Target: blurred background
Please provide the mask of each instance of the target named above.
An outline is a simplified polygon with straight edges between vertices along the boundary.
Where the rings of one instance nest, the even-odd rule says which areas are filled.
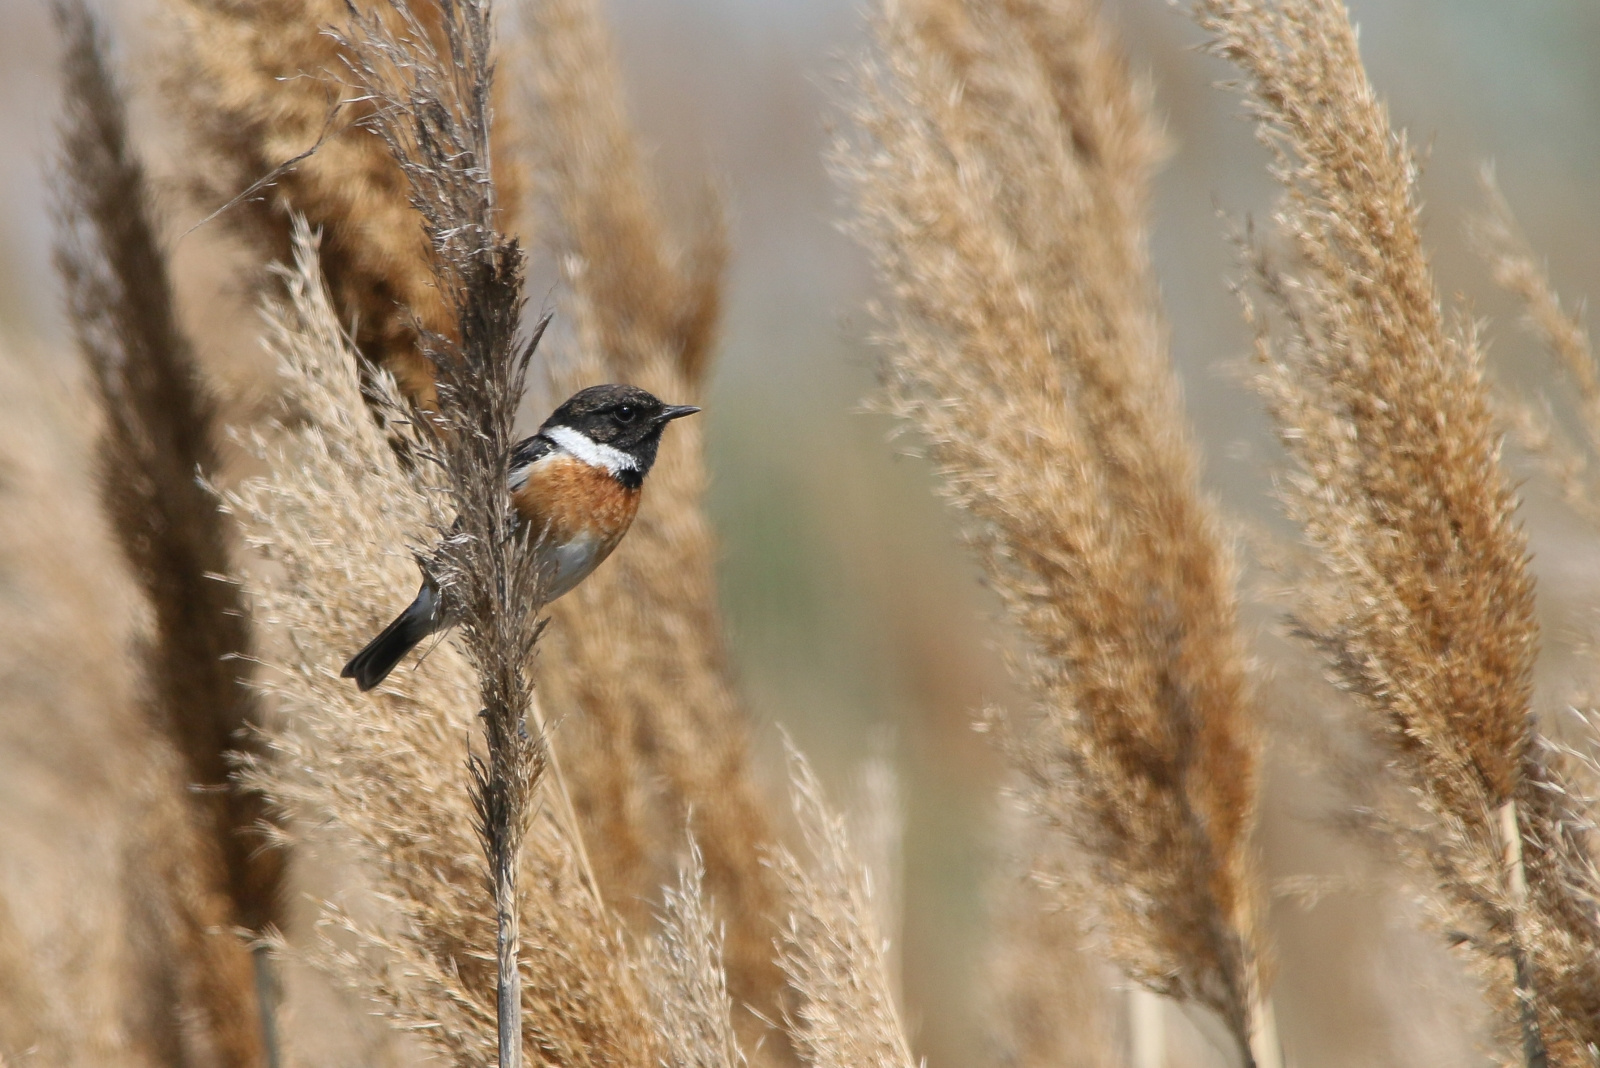
[[[722,591],[739,670],[761,718],[760,738],[770,760],[783,728],[813,757],[839,800],[858,798],[863,760],[879,754],[898,768],[903,816],[900,955],[907,1013],[919,1052],[937,1067],[979,1060],[983,905],[995,836],[998,763],[970,726],[985,703],[1015,701],[1002,665],[1006,635],[909,441],[891,441],[891,422],[863,409],[873,390],[871,279],[863,257],[837,226],[847,209],[822,162],[842,78],[863,43],[862,0],[612,0],[610,7],[634,114],[669,194],[690,210],[708,175],[731,206],[733,251],[723,342],[709,408],[713,512],[723,539]],[[1493,160],[1504,191],[1569,301],[1600,289],[1600,6],[1589,0],[1370,0],[1352,4],[1370,74],[1423,159],[1427,228],[1441,289],[1490,322],[1494,374],[1524,389],[1547,380],[1545,356],[1515,327],[1516,309],[1494,289],[1461,237],[1464,215],[1478,207],[1477,168]],[[1369,850],[1330,828],[1333,793],[1305,775],[1297,757],[1329,702],[1296,652],[1272,635],[1273,608],[1253,604],[1273,755],[1261,840],[1270,874],[1283,885],[1322,892],[1279,895],[1274,904],[1279,1019],[1295,1064],[1473,1059],[1477,1005],[1433,933],[1417,933],[1415,910]],[[1230,71],[1198,52],[1195,28],[1162,0],[1108,0],[1136,67],[1150,74],[1173,152],[1157,183],[1151,237],[1177,365],[1214,494],[1240,520],[1274,523],[1270,476],[1276,453],[1255,402],[1228,367],[1250,344],[1226,285],[1233,268],[1218,214],[1266,216],[1273,194],[1260,149],[1233,96],[1213,89]],[[46,184],[56,103],[55,46],[42,0],[0,0],[0,346],[71,362],[51,259]],[[1593,535],[1532,482],[1524,511],[1535,549],[1545,635],[1541,700],[1552,713],[1570,699],[1600,585]],[[163,116],[145,77],[163,32],[157,0],[106,0],[124,80],[139,88],[140,135],[162,172]],[[203,237],[179,248],[185,302],[225,381],[248,384],[250,327],[226,321],[240,306],[214,297],[228,282],[198,277]],[[1203,1033],[1174,1020],[1173,1064],[1211,1061]],[[0,846],[0,871],[12,886],[43,856]],[[175,189],[165,198],[175,235],[193,223]]]

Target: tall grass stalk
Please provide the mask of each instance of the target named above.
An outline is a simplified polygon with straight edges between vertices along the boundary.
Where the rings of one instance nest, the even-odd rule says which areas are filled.
[[[270,981],[232,928],[261,935],[281,923],[282,855],[266,846],[261,833],[267,814],[260,794],[239,788],[229,777],[233,750],[257,750],[259,717],[248,683],[252,648],[250,619],[237,584],[229,578],[231,528],[204,481],[218,476],[214,406],[176,312],[172,286],[142,166],[130,142],[123,99],[109,72],[96,22],[80,0],[58,0],[53,9],[64,46],[65,110],[57,190],[57,265],[67,293],[69,318],[104,419],[95,472],[105,516],[153,617],[139,652],[146,718],[182,760],[174,806],[192,826],[173,840],[173,851],[188,846],[193,855],[171,861],[180,924],[193,927],[179,935],[199,956],[172,966],[191,969],[206,1025],[227,1064],[261,1064],[272,1010]]]
[[[544,740],[527,729],[534,702],[529,670],[539,633],[544,581],[530,542],[538,532],[520,534],[506,489],[516,416],[540,331],[518,343],[525,257],[517,242],[505,234],[491,169],[492,9],[489,0],[441,0],[436,27],[424,24],[409,4],[396,3],[392,18],[359,14],[352,23],[350,66],[378,102],[370,123],[390,147],[405,176],[431,250],[434,277],[453,327],[448,333],[422,333],[423,353],[433,366],[439,402],[438,418],[423,421],[457,517],[451,529],[439,529],[440,548],[424,566],[452,618],[460,620],[465,650],[478,675],[487,753],[470,759],[475,808],[495,904],[500,1068],[520,1068],[522,1052],[518,877],[522,847],[533,817],[533,793],[546,767]]]
[[[840,142],[834,157],[858,201],[855,225],[887,290],[883,367],[887,406],[921,435],[989,580],[1025,641],[1013,669],[1035,702],[1028,714],[995,716],[992,725],[1035,817],[1080,850],[1079,877],[1059,888],[1064,907],[1089,906],[1107,951],[1131,978],[1160,993],[1205,1005],[1221,1015],[1248,1064],[1275,1065],[1253,846],[1259,744],[1238,623],[1232,554],[1198,482],[1198,461],[1184,426],[1149,268],[1144,231],[1149,176],[1162,150],[1145,91],[1129,74],[1094,3],[918,1],[884,4],[852,111],[860,135]]]
[[[1499,431],[1484,378],[1482,345],[1470,318],[1444,314],[1422,239],[1416,167],[1403,131],[1396,130],[1366,76],[1350,16],[1339,0],[1289,0],[1269,6],[1228,0],[1200,0],[1192,10],[1217,52],[1241,69],[1243,90],[1285,192],[1273,220],[1290,253],[1283,264],[1247,237],[1242,246],[1255,292],[1245,294],[1246,317],[1258,328],[1258,384],[1291,462],[1281,498],[1316,553],[1298,586],[1295,627],[1321,655],[1330,678],[1359,702],[1424,811],[1425,826],[1387,837],[1429,888],[1445,929],[1475,957],[1506,1029],[1528,1065],[1588,1063],[1600,1033],[1600,918],[1586,820],[1568,777],[1540,737],[1532,707],[1532,674],[1538,639],[1532,575],[1511,479],[1500,463]]]

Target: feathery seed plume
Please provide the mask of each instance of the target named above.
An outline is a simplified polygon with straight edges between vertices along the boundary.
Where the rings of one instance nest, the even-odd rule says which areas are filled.
[[[534,546],[542,531],[521,531],[506,488],[516,420],[529,366],[546,323],[519,342],[526,257],[517,241],[500,229],[504,221],[492,170],[491,97],[494,77],[492,0],[443,0],[434,25],[403,1],[387,13],[352,17],[349,66],[377,106],[370,121],[400,165],[428,241],[434,278],[451,319],[448,333],[422,333],[423,355],[432,367],[439,405],[436,416],[423,420],[428,458],[438,462],[456,520],[436,531],[438,546],[423,564],[426,580],[438,593],[445,616],[459,621],[462,645],[478,677],[486,752],[469,757],[478,833],[488,864],[496,914],[497,1040],[499,1068],[521,1068],[523,1049],[518,880],[524,841],[535,817],[534,794],[547,766],[547,751],[535,713],[531,671],[547,577]]]
[[[1162,144],[1149,115],[1148,93],[1130,77],[1094,3],[920,1],[885,5],[854,110],[859,136],[836,147],[836,166],[857,194],[856,227],[890,294],[883,365],[889,407],[919,430],[988,576],[1027,642],[1014,667],[1036,701],[1033,710],[994,723],[1033,814],[1082,850],[1084,876],[1063,892],[1090,902],[1112,958],[1132,977],[1155,991],[1208,1006],[1222,1017],[1250,1063],[1275,1063],[1252,846],[1259,751],[1237,618],[1232,557],[1198,481],[1198,464],[1182,418],[1145,249],[1145,196]]]
[[[805,849],[806,861],[780,846],[770,860],[784,887],[791,908],[779,944],[779,962],[800,1003],[786,1021],[795,1048],[809,1068],[914,1068],[915,1064],[896,1003],[885,935],[878,927],[873,887],[866,867],[854,852],[843,818],[829,808],[816,775],[799,751],[790,746],[790,774],[793,807]]]
[[[351,83],[351,52],[345,33],[353,12],[400,29],[406,19],[388,5],[334,0],[170,0],[177,28],[168,54],[165,81],[168,100],[187,121],[196,167],[185,176],[198,203],[211,210],[249,190],[254,192],[228,207],[219,219],[252,248],[263,266],[291,257],[291,216],[302,215],[322,236],[323,270],[341,319],[352,334],[354,348],[368,364],[390,370],[410,400],[430,410],[437,406],[433,368],[424,351],[424,334],[450,334],[455,325],[445,297],[435,282],[427,238],[398,163],[371,124],[375,103]],[[511,120],[502,112],[492,134],[494,176],[503,219],[515,221],[522,183]],[[446,3],[419,0],[410,6],[416,29],[442,45]]]
[[[168,883],[176,897],[175,937],[193,942],[195,971],[184,979],[200,993],[205,1020],[226,1063],[251,1066],[261,1061],[268,1005],[260,1004],[247,947],[231,930],[240,927],[259,933],[280,921],[281,855],[265,847],[259,828],[267,814],[261,796],[230,783],[230,751],[252,747],[256,714],[247,683],[251,625],[237,586],[228,579],[230,530],[213,496],[201,481],[217,474],[212,404],[176,317],[167,263],[154,226],[142,167],[129,143],[124,104],[105,64],[96,24],[80,0],[59,0],[54,9],[65,48],[66,107],[59,189],[57,262],[67,293],[69,315],[105,420],[97,463],[101,498],[112,530],[152,612],[152,628],[140,647],[147,718],[183,762],[174,782],[173,818],[188,825],[174,840]]]
[[[1581,317],[1566,311],[1543,266],[1531,249],[1496,181],[1492,169],[1485,166],[1479,178],[1486,205],[1483,212],[1469,221],[1469,239],[1489,266],[1495,282],[1518,299],[1524,308],[1524,324],[1556,359],[1558,368],[1577,391],[1578,413],[1587,449],[1579,450],[1557,433],[1551,421],[1529,410],[1514,411],[1523,444],[1529,444],[1554,476],[1568,503],[1593,522],[1600,521],[1600,509],[1589,472],[1590,457],[1600,446],[1600,370],[1596,367],[1590,337]]]
[[[1587,1064],[1600,1032],[1600,921],[1593,904],[1600,889],[1572,791],[1539,739],[1531,708],[1532,671],[1538,637],[1525,536],[1516,523],[1513,485],[1499,464],[1499,442],[1475,327],[1465,316],[1447,323],[1421,240],[1416,170],[1404,133],[1393,128],[1365,73],[1349,14],[1338,0],[1289,0],[1269,7],[1228,0],[1198,0],[1193,15],[1212,36],[1212,49],[1242,69],[1251,110],[1285,193],[1273,219],[1294,255],[1283,267],[1247,240],[1243,249],[1256,286],[1277,316],[1270,323],[1246,293],[1246,318],[1258,326],[1259,385],[1293,466],[1281,496],[1319,560],[1300,588],[1295,626],[1323,655],[1332,680],[1362,703],[1433,824],[1421,834],[1392,837],[1428,885],[1452,939],[1473,952],[1527,1065]]]
[[[659,930],[646,961],[647,982],[665,1028],[662,1038],[670,1068],[744,1068],[747,1063],[732,1022],[734,1009],[722,964],[723,928],[716,918],[704,890],[705,874],[702,854],[691,838],[687,860],[679,875],[678,886],[664,888]]]

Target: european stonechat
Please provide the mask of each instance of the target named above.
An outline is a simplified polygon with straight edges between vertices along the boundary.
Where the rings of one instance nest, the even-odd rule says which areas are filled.
[[[637,511],[643,483],[656,458],[662,433],[668,422],[700,411],[697,407],[668,405],[638,387],[611,384],[584,388],[559,406],[533,435],[515,445],[509,463],[508,491],[519,522],[541,534],[537,550],[547,571],[546,601],[553,601],[578,585],[615,549],[629,529]],[[452,625],[442,608],[439,590],[426,579],[414,601],[344,667],[340,677],[353,678],[363,692],[383,681],[405,655],[431,635]]]

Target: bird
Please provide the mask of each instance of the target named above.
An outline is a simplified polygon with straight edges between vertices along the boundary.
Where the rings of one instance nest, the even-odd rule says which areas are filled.
[[[534,434],[517,443],[510,454],[507,487],[518,524],[540,533],[536,548],[545,577],[545,603],[556,600],[587,578],[619,545],[637,514],[644,481],[655,461],[663,430],[671,421],[700,412],[698,406],[666,404],[646,390],[631,385],[605,384],[579,390],[554,410]],[[353,679],[363,693],[379,685],[409,652],[431,635],[452,626],[437,585],[425,576],[415,600],[345,665],[340,677]]]

